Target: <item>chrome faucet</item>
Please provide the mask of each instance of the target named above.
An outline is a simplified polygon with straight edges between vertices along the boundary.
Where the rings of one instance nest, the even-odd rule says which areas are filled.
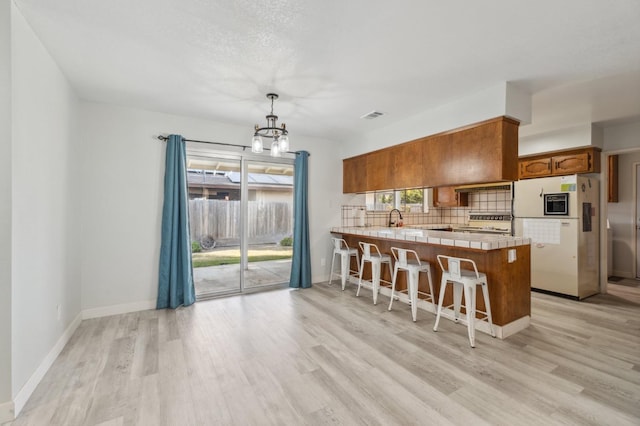
[[[392,218],[392,214],[395,210],[397,212],[399,216],[399,220],[402,220],[403,218],[401,212],[397,209],[395,208],[390,211],[389,216],[388,226],[391,227],[396,223],[391,221],[391,216]],[[396,225],[397,227],[397,224]]]

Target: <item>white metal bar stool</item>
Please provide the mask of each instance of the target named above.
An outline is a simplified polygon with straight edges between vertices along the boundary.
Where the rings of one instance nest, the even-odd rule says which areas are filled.
[[[450,282],[453,284],[454,296],[454,303],[444,308],[454,307],[454,321],[458,322],[460,310],[462,293],[464,289],[465,299],[465,306],[469,339],[471,347],[475,347],[475,329],[476,321],[488,320],[491,335],[495,337],[492,321],[491,311],[486,274],[478,272],[475,262],[469,259],[438,255],[437,260],[443,272],[442,276],[436,320],[433,330],[437,331],[438,326],[441,315],[443,301],[447,283]],[[478,311],[485,316],[476,320],[476,287],[481,285],[486,311]],[[473,270],[462,269],[460,265],[464,263],[472,264]],[[443,265],[442,259],[446,259],[448,266],[446,270]]]
[[[431,268],[429,262],[420,260],[417,254],[414,250],[392,247],[391,251],[395,260],[391,291],[391,298],[388,310],[391,310],[394,299],[394,295],[396,291],[396,286],[398,271],[403,270],[407,272],[407,289],[397,291],[407,293],[410,300],[413,321],[415,322],[417,318],[417,310],[418,294],[425,296],[434,304]],[[426,272],[429,286],[429,294],[418,290],[420,272]]]
[[[358,243],[363,253],[362,255],[359,273],[359,281],[356,296],[359,296],[360,290],[363,283],[362,276],[365,262],[371,262],[372,277],[371,281],[373,294],[373,301],[374,305],[377,304],[377,300],[380,284],[382,282],[389,286],[392,284],[388,281],[381,279],[381,266],[383,263],[388,265],[390,274],[392,270],[391,256],[387,254],[381,254],[376,244],[360,242]]]
[[[331,265],[330,278],[328,283],[331,284],[334,273],[334,263],[337,255],[339,256],[341,263],[339,276],[341,277],[342,289],[344,292],[347,280],[353,273],[353,276],[359,276],[359,268],[360,262],[358,249],[349,247],[344,239],[338,238],[331,238],[333,246],[333,253]],[[354,270],[350,269],[351,257],[355,255],[357,268],[358,269]]]

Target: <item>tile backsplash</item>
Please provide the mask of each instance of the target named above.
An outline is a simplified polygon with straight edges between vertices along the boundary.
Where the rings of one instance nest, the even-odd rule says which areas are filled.
[[[447,207],[430,207],[429,213],[403,212],[403,222],[405,226],[421,224],[463,224],[468,222],[470,212],[511,212],[512,197],[510,190],[489,190],[487,191],[473,192],[469,193],[469,206],[453,208]],[[341,215],[341,226],[345,227],[362,226],[388,226],[389,212],[379,211],[366,211],[364,205],[343,205]],[[393,219],[397,221],[397,216],[394,212]]]
[[[512,195],[510,190],[494,190],[488,191],[474,192],[470,193],[469,204],[471,210],[475,212],[511,212],[511,207]]]

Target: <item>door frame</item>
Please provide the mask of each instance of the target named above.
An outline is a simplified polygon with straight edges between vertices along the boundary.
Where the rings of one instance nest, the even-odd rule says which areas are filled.
[[[611,155],[619,155],[630,154],[640,152],[640,148],[630,148],[601,152],[601,176],[602,188],[600,192],[600,209],[601,213],[600,224],[600,290],[602,294],[607,293],[608,283],[608,267],[607,263],[608,249],[607,221],[608,217],[608,195],[607,191],[609,180],[608,157]],[[640,212],[636,212],[632,220],[634,221],[634,235],[637,241],[638,235],[638,231],[635,226],[635,221],[637,216]],[[636,277],[638,273],[636,262],[635,261],[632,270]],[[634,257],[637,258],[636,248],[634,243]],[[634,180],[633,184],[635,189],[636,182],[635,176],[633,176]],[[632,173],[635,174],[635,169]]]

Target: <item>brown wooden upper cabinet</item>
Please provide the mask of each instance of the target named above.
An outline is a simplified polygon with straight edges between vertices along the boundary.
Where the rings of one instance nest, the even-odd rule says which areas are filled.
[[[455,191],[455,187],[440,187],[436,188],[433,188],[433,203],[434,207],[457,207],[468,206],[468,193],[458,192]]]
[[[600,149],[596,147],[585,148],[550,152],[548,153],[519,157],[519,178],[523,179],[550,176],[566,175],[580,173],[600,173]]]
[[[366,184],[367,190],[371,191],[380,190],[392,189],[393,187],[390,181],[392,174],[392,164],[391,153],[384,150],[377,151],[371,152],[366,155],[366,176],[367,174]]]
[[[493,119],[375,151],[343,160],[343,193],[349,193],[382,190],[428,187],[439,187],[492,182],[517,180],[518,174],[518,122],[505,116]]]
[[[479,124],[456,130],[443,135],[437,135],[425,146],[423,158],[424,170],[423,180],[426,187],[435,187],[517,180],[518,122],[504,117],[499,119],[489,120]]]
[[[393,165],[391,177],[389,177],[394,189],[400,189],[422,187],[422,182],[417,181],[415,177],[422,178],[423,168],[423,145],[419,141],[415,141],[404,144],[398,146],[397,149],[391,150],[392,156],[390,160]]]
[[[343,160],[343,193],[351,193],[364,192],[367,184],[367,170],[366,155],[360,155],[362,156],[353,157]]]
[[[551,158],[541,158],[543,159],[521,160],[519,162],[520,169],[519,172],[520,179],[532,177],[536,177],[549,176],[552,170],[551,166],[552,160]]]

